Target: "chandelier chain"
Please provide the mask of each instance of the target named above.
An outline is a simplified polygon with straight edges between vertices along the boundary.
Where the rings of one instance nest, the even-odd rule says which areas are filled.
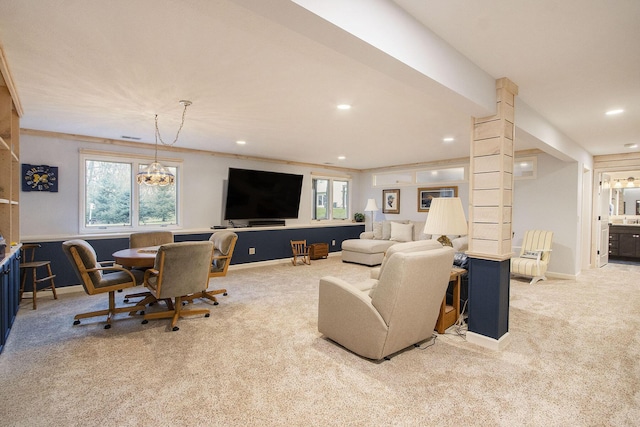
[[[187,108],[192,103],[189,101],[180,101],[185,106],[182,113],[181,122],[174,139],[171,143],[166,143],[162,138],[159,130],[158,123],[158,114],[155,115],[155,129],[157,141],[159,139],[162,144],[166,146],[173,146],[177,142],[180,133],[183,127],[185,121],[185,117]]]

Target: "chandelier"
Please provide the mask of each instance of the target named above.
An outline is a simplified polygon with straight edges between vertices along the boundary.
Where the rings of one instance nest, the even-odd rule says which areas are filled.
[[[158,128],[158,114],[155,115],[155,147],[154,162],[137,174],[137,181],[139,184],[143,184],[151,186],[163,186],[172,185],[175,181],[175,177],[168,169],[158,162],[157,156],[158,148],[158,139],[164,145],[170,146],[174,145],[177,141],[184,124],[187,107],[193,103],[187,100],[181,100],[180,102],[184,107],[182,114],[182,119],[174,140],[170,143],[166,143],[163,141]]]

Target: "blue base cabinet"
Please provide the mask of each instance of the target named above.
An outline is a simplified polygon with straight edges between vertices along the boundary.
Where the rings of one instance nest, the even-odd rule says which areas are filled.
[[[17,249],[0,262],[0,353],[3,350],[6,343],[12,326],[17,314],[19,308],[20,294],[20,276],[19,257],[20,253]]]

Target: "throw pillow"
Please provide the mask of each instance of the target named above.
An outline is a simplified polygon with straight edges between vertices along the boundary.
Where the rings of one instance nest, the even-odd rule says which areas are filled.
[[[384,220],[382,223],[382,240],[390,240],[391,230],[391,225],[392,223],[396,223],[407,224],[409,220]]]
[[[541,255],[542,252],[540,251],[524,251],[522,255],[520,256],[521,258],[534,259],[538,259]]]
[[[393,241],[404,242],[408,242],[412,241],[413,237],[413,224],[404,224],[393,222],[391,224],[390,240]]]

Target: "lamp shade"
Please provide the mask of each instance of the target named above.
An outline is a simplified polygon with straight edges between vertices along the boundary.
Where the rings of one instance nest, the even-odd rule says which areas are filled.
[[[468,234],[468,227],[464,212],[462,205],[461,199],[456,197],[452,198],[444,198],[440,197],[432,199],[424,229],[424,234],[443,235],[464,235]]]
[[[367,204],[364,210],[365,212],[370,211],[378,211],[379,209],[376,203],[375,199],[371,198],[369,200],[368,198]]]

